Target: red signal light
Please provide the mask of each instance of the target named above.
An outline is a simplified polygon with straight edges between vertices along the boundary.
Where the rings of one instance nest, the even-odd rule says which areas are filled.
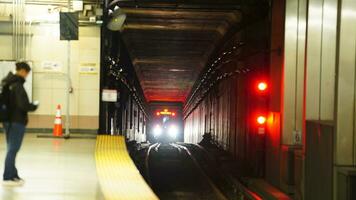
[[[257,86],[258,90],[261,91],[265,91],[266,90],[268,86],[266,82],[259,82]]]
[[[259,125],[264,125],[266,122],[266,117],[264,116],[258,116],[256,120]]]

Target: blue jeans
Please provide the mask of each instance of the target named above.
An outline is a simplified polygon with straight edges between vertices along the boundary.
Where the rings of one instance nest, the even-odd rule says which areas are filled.
[[[5,180],[10,180],[15,178],[19,178],[17,170],[15,166],[16,155],[20,149],[23,139],[25,131],[25,125],[20,123],[9,123],[5,122],[7,123],[3,123],[6,137],[7,147],[7,153],[5,161],[5,168],[3,176],[4,181]]]

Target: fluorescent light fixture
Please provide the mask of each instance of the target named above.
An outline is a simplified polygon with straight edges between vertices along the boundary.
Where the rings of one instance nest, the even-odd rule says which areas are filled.
[[[188,71],[190,70],[182,69],[169,69],[169,71],[174,72],[183,72]]]

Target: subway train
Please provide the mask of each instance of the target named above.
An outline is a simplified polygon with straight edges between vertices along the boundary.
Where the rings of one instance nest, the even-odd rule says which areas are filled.
[[[172,142],[183,141],[183,123],[182,116],[180,111],[174,108],[159,108],[153,110],[153,116],[149,126],[150,126],[150,129],[148,137],[151,142],[169,143]]]

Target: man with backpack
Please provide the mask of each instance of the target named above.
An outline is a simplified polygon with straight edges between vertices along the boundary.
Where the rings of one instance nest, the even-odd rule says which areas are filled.
[[[23,86],[26,78],[31,70],[30,66],[25,62],[17,62],[16,65],[16,72],[14,75],[11,71],[1,82],[0,107],[0,119],[3,123],[3,127],[6,135],[7,151],[5,162],[5,168],[3,176],[3,185],[11,186],[15,186],[24,184],[24,180],[19,177],[15,164],[16,156],[21,146],[25,131],[26,126],[28,122],[28,111],[34,111],[38,108],[38,103],[30,103],[26,92]]]

